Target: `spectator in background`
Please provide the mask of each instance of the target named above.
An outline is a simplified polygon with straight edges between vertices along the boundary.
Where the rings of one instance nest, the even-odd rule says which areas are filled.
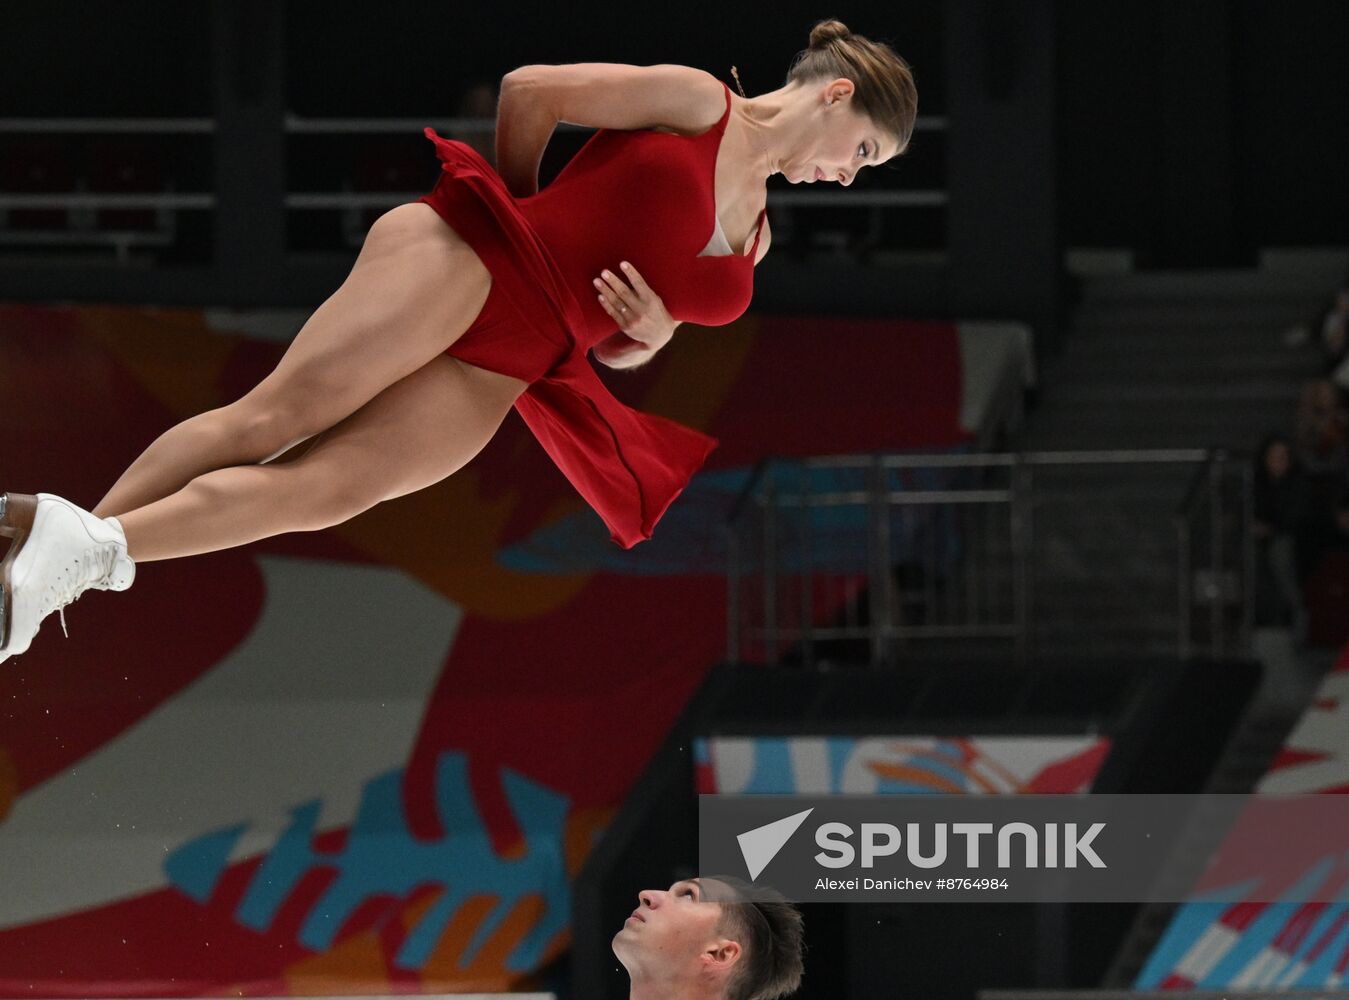
[[[1325,371],[1340,393],[1342,400],[1349,398],[1349,277],[1337,293],[1335,298],[1323,313],[1318,326],[1321,347],[1325,358]]]
[[[1299,566],[1299,541],[1306,518],[1307,484],[1301,469],[1297,466],[1291,443],[1284,434],[1274,433],[1264,439],[1256,455],[1254,474],[1254,532],[1256,541],[1257,563],[1255,603],[1256,625],[1291,627],[1297,637],[1305,635],[1306,617],[1300,583],[1308,566]]]
[[[1346,433],[1349,423],[1343,402],[1333,382],[1325,378],[1317,378],[1304,383],[1300,394],[1295,425],[1296,456],[1305,471],[1310,475],[1339,477],[1349,463],[1349,445]]]
[[[1302,384],[1291,440],[1277,433],[1266,438],[1257,454],[1254,486],[1256,550],[1255,613],[1257,625],[1290,625],[1301,639],[1307,635],[1304,593],[1311,598],[1314,619],[1323,607],[1338,618],[1343,613],[1321,599],[1336,585],[1323,578],[1324,557],[1332,552],[1349,550],[1349,278],[1347,274],[1335,294],[1310,323],[1291,328],[1284,340],[1291,346],[1313,342],[1322,352],[1324,376]],[[1313,620],[1311,634],[1324,633],[1327,629]]]
[[[1295,534],[1299,577],[1304,583],[1327,552],[1349,548],[1349,416],[1339,392],[1328,378],[1309,380],[1304,384],[1299,400],[1294,438],[1294,459],[1301,469],[1305,485],[1305,497],[1299,526]]]

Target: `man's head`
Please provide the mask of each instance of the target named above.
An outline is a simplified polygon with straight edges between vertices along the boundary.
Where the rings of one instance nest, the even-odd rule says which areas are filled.
[[[635,996],[648,984],[659,984],[663,993],[673,987],[692,997],[726,1000],[769,1000],[790,995],[799,985],[802,973],[803,926],[800,911],[780,895],[727,876],[677,881],[667,890],[644,890],[638,894],[639,904],[612,941],[612,948],[631,976]]]

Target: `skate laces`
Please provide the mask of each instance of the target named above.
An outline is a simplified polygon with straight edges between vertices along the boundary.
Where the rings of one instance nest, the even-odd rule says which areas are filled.
[[[107,579],[113,571],[117,556],[117,546],[114,542],[87,547],[79,555],[75,574],[70,578],[63,576],[50,586],[39,617],[44,617],[53,610],[58,611],[64,636],[69,637],[63,610],[78,599],[84,592],[92,587],[106,587]]]

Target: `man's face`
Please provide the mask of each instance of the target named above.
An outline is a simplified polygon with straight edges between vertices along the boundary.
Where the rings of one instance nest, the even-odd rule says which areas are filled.
[[[640,975],[675,979],[699,974],[710,964],[730,964],[739,954],[739,945],[716,931],[723,910],[719,903],[704,901],[698,879],[675,882],[668,890],[644,890],[638,894],[638,905],[611,942],[615,954],[634,978]]]

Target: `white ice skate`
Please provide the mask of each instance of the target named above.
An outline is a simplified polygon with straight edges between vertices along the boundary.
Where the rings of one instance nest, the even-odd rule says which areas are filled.
[[[42,621],[53,611],[60,612],[64,632],[64,609],[88,589],[121,591],[131,587],[135,574],[134,562],[128,557],[124,533],[115,518],[99,518],[64,499],[50,494],[0,494],[0,534],[14,539],[0,566],[0,660],[26,652]]]

